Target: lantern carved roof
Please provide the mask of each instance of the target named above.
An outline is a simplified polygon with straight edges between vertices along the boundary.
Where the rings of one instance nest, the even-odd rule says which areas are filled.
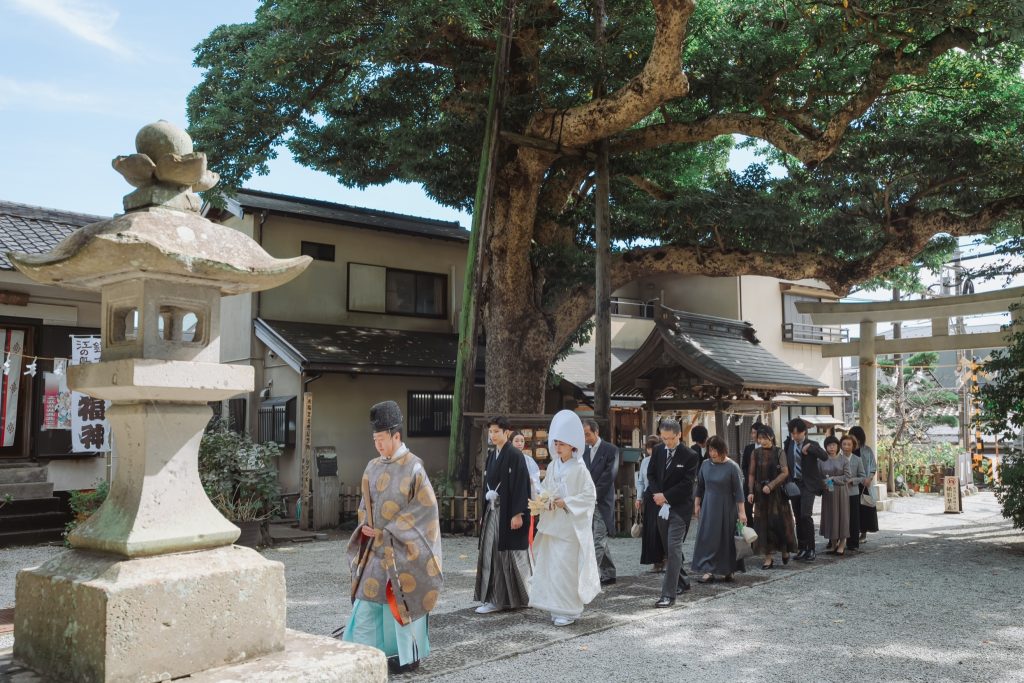
[[[307,256],[284,259],[275,258],[244,233],[210,221],[199,214],[200,202],[192,189],[208,190],[218,181],[217,175],[207,170],[205,154],[193,152],[191,140],[183,130],[163,121],[143,127],[136,139],[137,154],[114,158],[113,167],[138,189],[125,197],[126,214],[87,225],[71,234],[45,254],[9,253],[12,264],[35,281],[79,289],[95,290],[112,283],[142,277],[216,286],[224,296],[278,287],[302,273],[312,260]]]

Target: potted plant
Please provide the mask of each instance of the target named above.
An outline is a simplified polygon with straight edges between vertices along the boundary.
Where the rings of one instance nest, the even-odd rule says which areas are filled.
[[[211,422],[201,441],[199,451],[199,472],[201,481],[210,500],[224,516],[243,530],[237,544],[255,547],[269,543],[269,520],[278,511],[280,504],[280,490],[277,474],[276,459],[280,454],[280,447],[272,442],[257,444],[248,434],[232,431],[226,420],[216,419]]]

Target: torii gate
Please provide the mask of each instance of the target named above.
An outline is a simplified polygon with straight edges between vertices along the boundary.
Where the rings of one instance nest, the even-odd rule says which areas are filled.
[[[872,448],[876,447],[877,401],[876,354],[910,353],[1000,347],[1007,346],[1008,339],[1005,331],[985,333],[949,334],[950,317],[1002,312],[1014,304],[1024,304],[1024,286],[996,291],[918,301],[885,301],[866,303],[825,303],[801,302],[796,304],[798,312],[810,315],[815,325],[859,324],[860,334],[857,341],[822,345],[822,358],[853,356],[859,357],[860,397],[859,421]],[[931,319],[932,333],[930,337],[891,339],[877,336],[877,323]],[[1024,311],[1019,308],[1010,312],[1015,322],[1024,316]]]

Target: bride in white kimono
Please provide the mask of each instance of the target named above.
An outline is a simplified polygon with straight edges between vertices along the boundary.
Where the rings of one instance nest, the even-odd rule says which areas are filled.
[[[553,419],[548,434],[550,452],[556,454],[548,468],[537,499],[531,502],[531,507],[540,511],[537,533],[534,544],[535,567],[531,582],[529,606],[550,612],[555,626],[566,626],[573,623],[582,613],[585,607],[601,590],[593,540],[592,523],[597,493],[591,477],[581,458],[585,446],[582,422],[572,410],[562,410]]]

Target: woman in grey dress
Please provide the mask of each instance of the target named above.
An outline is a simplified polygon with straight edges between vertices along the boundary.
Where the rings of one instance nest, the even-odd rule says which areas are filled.
[[[743,562],[737,559],[734,539],[737,519],[746,525],[742,473],[739,465],[728,457],[728,450],[725,441],[716,435],[707,441],[708,458],[700,467],[695,488],[694,511],[699,520],[691,567],[694,572],[704,574],[697,582],[708,583],[715,581],[715,575],[723,576],[725,581],[731,581],[734,571],[744,571]]]
[[[857,439],[849,433],[840,438],[840,449],[843,457],[847,458],[849,466],[849,478],[847,490],[850,509],[849,518],[849,531],[846,550],[859,550],[860,528],[860,485],[865,476],[861,459],[856,452],[858,445]]]
[[[846,550],[846,541],[849,535],[849,505],[847,485],[849,478],[849,461],[840,453],[838,440],[830,436],[825,442],[825,448],[829,455],[828,459],[819,464],[819,470],[826,483],[826,489],[822,494],[822,502],[820,531],[821,535],[829,540],[827,553],[843,556]]]

